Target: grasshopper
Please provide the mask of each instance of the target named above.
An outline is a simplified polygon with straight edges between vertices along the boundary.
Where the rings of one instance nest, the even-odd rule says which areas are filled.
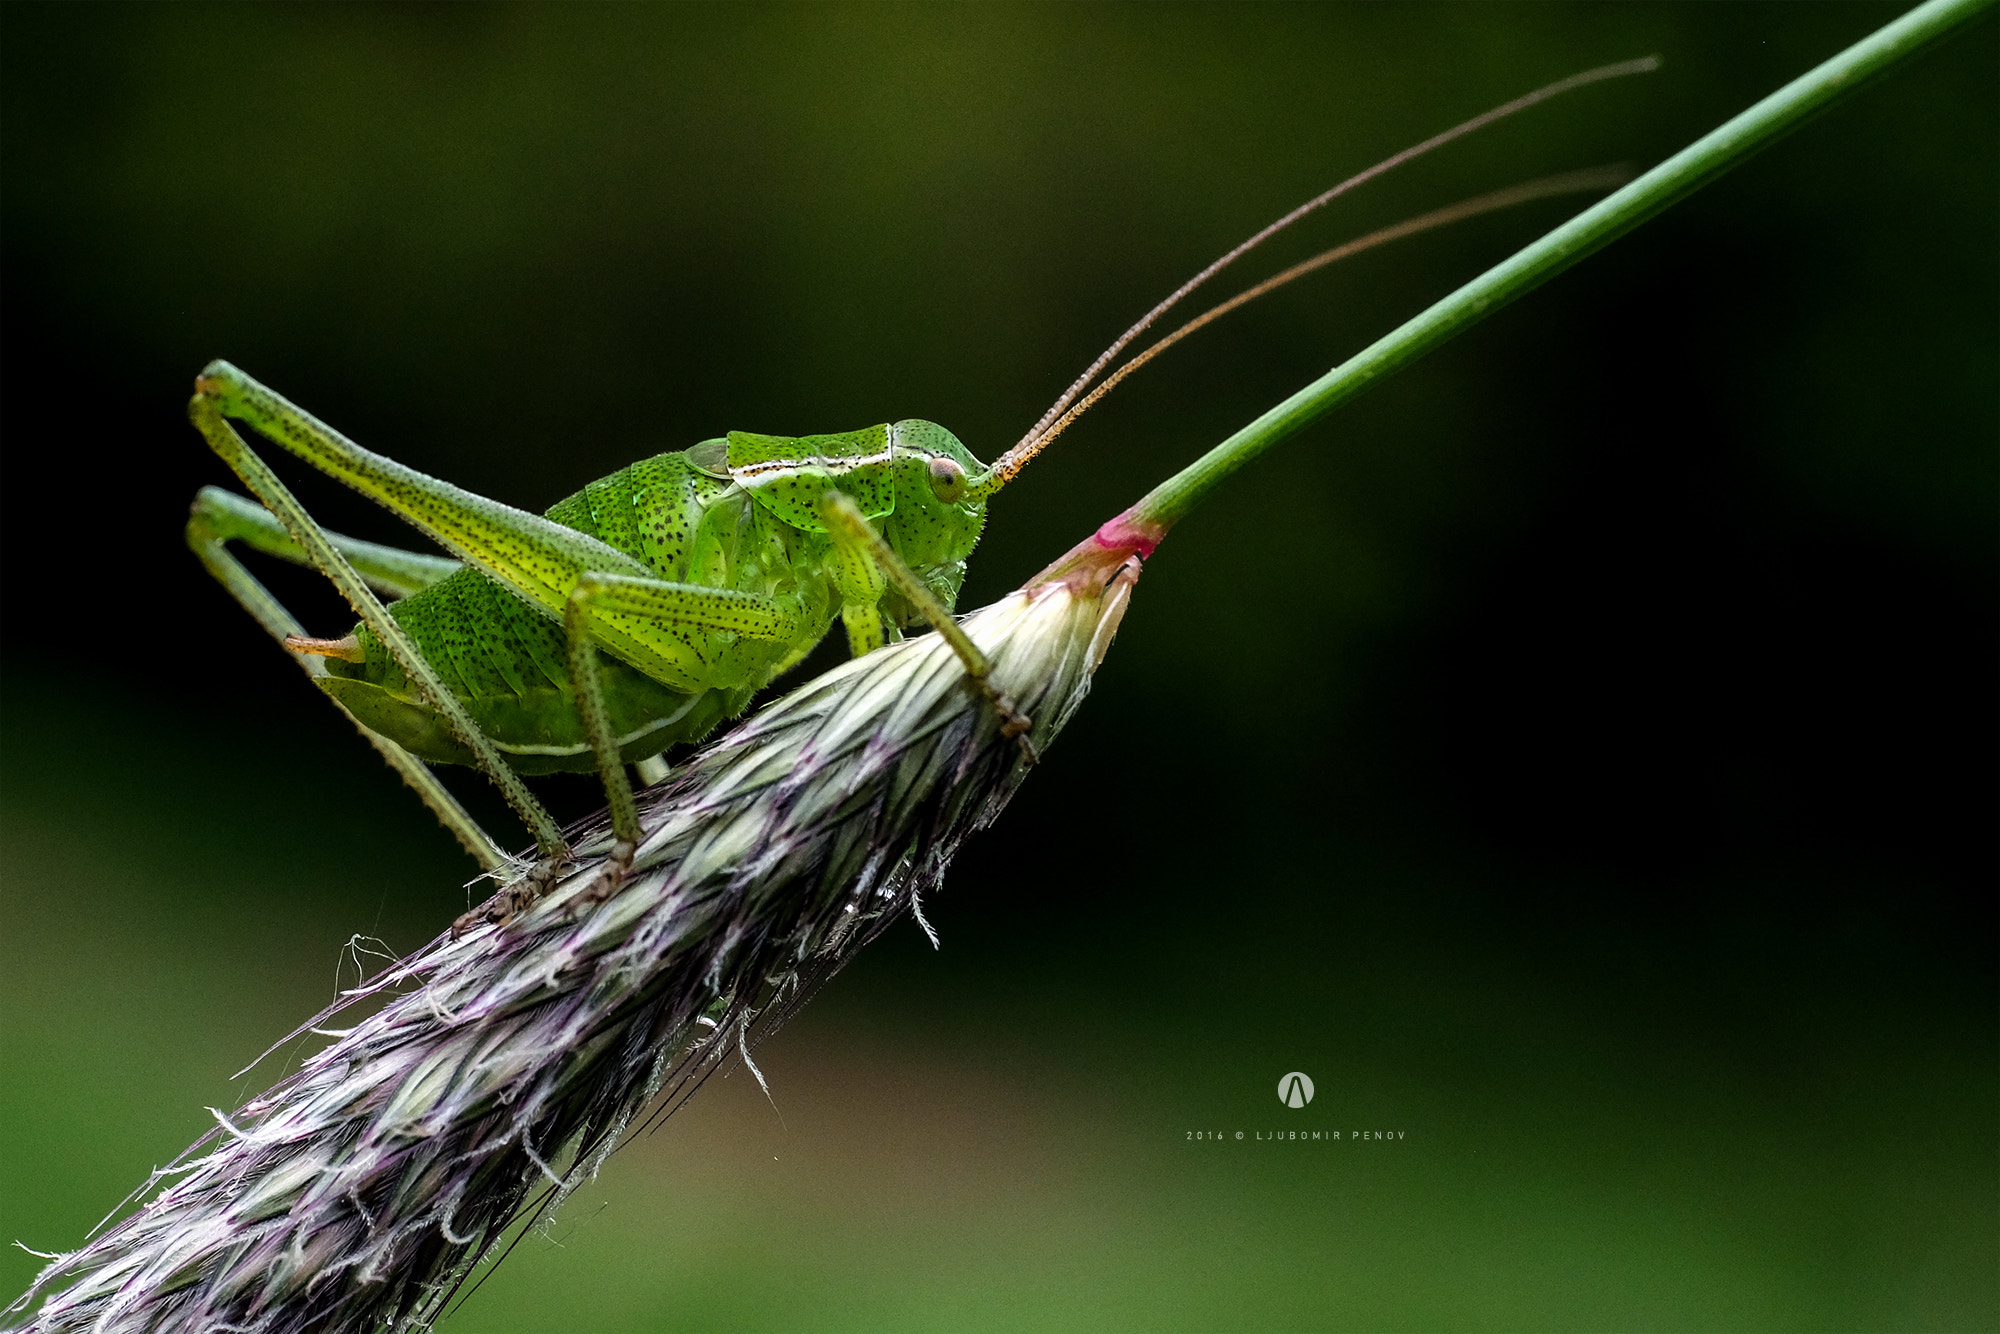
[[[191,420],[258,500],[207,487],[194,500],[186,538],[210,572],[284,646],[490,872],[512,864],[427,768],[435,763],[476,765],[495,782],[535,835],[540,859],[486,914],[498,921],[540,893],[573,855],[562,832],[521,781],[523,775],[596,770],[606,787],[612,839],[603,875],[585,901],[613,893],[634,859],[641,832],[626,765],[658,782],[669,745],[700,740],[810,651],[839,618],[858,656],[926,622],[948,640],[976,690],[1033,762],[1029,720],[990,682],[988,662],[951,614],[989,499],[1076,417],[1143,362],[1207,321],[1299,275],[1379,242],[1542,195],[1616,186],[1622,175],[1579,172],[1473,200],[1381,231],[1297,265],[1190,322],[1091,387],[1105,367],[1166,310],[1249,249],[1358,184],[1483,125],[1585,83],[1653,68],[1637,60],[1576,75],[1465,122],[1326,191],[1238,245],[1159,304],[1099,357],[1020,442],[988,467],[942,426],[914,419],[830,435],[783,437],[737,431],[640,461],[589,485],[538,515],[478,496],[361,447],[223,360],[197,377]],[[232,419],[386,507],[447,549],[455,560],[366,543],[321,529],[235,429]],[[231,542],[320,570],[361,616],[344,638],[313,639],[230,551]]]
[[[596,769],[606,784],[613,824],[612,867],[629,867],[639,832],[625,764],[658,777],[657,757],[674,743],[696,741],[746,708],[754,693],[807,655],[839,617],[855,654],[870,652],[917,623],[936,627],[1031,760],[1027,720],[988,681],[988,662],[950,615],[984,519],[986,498],[1015,474],[1018,463],[982,464],[947,429],[917,419],[830,435],[791,438],[738,432],[636,462],[535,515],[469,493],[361,447],[226,362],[213,362],[198,376],[190,417],[263,504],[211,487],[196,496],[186,536],[208,569],[287,648],[489,870],[506,860],[425,766],[432,763],[476,764],[492,777],[534,830],[547,876],[570,857],[561,833],[518,776]],[[378,502],[447,548],[456,560],[364,543],[319,528],[229,423],[232,418]],[[357,608],[362,621],[343,639],[311,639],[228,549],[231,541],[324,571]]]

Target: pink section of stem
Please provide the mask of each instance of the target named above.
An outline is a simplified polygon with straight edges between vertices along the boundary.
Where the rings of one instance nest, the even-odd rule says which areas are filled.
[[[1055,583],[1069,583],[1079,588],[1092,584],[1102,585],[1131,557],[1149,558],[1165,536],[1167,525],[1136,517],[1131,509],[1102,525],[1097,531],[1038,574],[1024,586],[1032,588]]]
[[[1133,518],[1133,511],[1129,510],[1102,525],[1091,540],[1100,547],[1119,552],[1121,557],[1126,554],[1136,554],[1143,559],[1150,557],[1167,532],[1166,526],[1156,522]]]

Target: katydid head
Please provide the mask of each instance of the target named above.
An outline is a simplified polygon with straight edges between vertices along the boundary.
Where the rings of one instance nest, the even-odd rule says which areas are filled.
[[[889,427],[896,496],[895,512],[881,521],[881,533],[905,563],[922,573],[927,568],[962,567],[977,541],[985,520],[985,497],[973,494],[972,479],[985,473],[987,468],[948,430],[932,422],[910,419]]]

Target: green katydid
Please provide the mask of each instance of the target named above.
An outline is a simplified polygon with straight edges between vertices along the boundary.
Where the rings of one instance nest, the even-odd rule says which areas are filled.
[[[1026,719],[987,682],[987,662],[950,615],[987,501],[1081,412],[1138,365],[1203,322],[1301,273],[1384,240],[1542,195],[1618,184],[1607,172],[1575,173],[1444,209],[1322,254],[1237,297],[1138,355],[1077,401],[1108,363],[1171,306],[1254,245],[1360,183],[1469,131],[1581,84],[1654,67],[1636,60],[1568,78],[1455,127],[1332,188],[1240,244],[1162,302],[1102,354],[1020,442],[987,467],[943,427],[916,419],[831,435],[782,437],[737,432],[643,460],[592,484],[538,515],[477,496],[362,448],[224,361],[213,362],[197,379],[191,419],[262,504],[207,487],[195,499],[187,539],[211,572],[287,648],[490,872],[509,861],[426,767],[430,763],[474,764],[487,773],[534,832],[541,860],[491,915],[502,916],[540,891],[571,854],[562,832],[521,781],[521,775],[596,770],[607,789],[613,842],[601,895],[613,891],[641,836],[626,764],[651,781],[665,773],[658,756],[672,744],[699,740],[810,651],[839,617],[858,655],[923,622],[941,632],[1030,761]],[[320,528],[229,423],[232,418],[385,506],[457,557],[424,556],[342,537]],[[342,639],[312,639],[227,548],[231,541],[321,570],[356,609],[362,622]]]
[[[919,420],[797,440],[740,433],[635,463],[535,516],[474,496],[361,448],[222,361],[203,371],[190,412],[197,426],[264,503],[261,507],[210,487],[196,498],[188,538],[210,569],[281,640],[489,867],[501,859],[422,762],[475,763],[493,775],[535,829],[544,860],[559,864],[569,849],[515,775],[596,768],[604,777],[613,812],[614,864],[629,857],[638,835],[625,763],[649,761],[675,742],[696,740],[746,707],[753,693],[804,656],[840,615],[856,654],[878,647],[902,627],[925,619],[945,634],[1015,736],[1029,725],[986,681],[987,662],[948,614],[983,522],[985,497],[1012,473],[982,465],[945,429]],[[454,552],[463,563],[356,542],[319,529],[228,425],[232,416],[387,506]],[[359,608],[363,623],[342,640],[310,640],[225,548],[231,540],[324,569]],[[386,614],[364,585],[401,599]]]

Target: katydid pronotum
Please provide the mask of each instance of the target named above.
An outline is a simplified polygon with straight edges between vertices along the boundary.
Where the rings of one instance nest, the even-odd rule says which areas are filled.
[[[1207,313],[1097,382],[1098,374],[1167,309],[1256,244],[1356,185],[1467,132],[1581,84],[1654,67],[1636,60],[1576,75],[1483,114],[1346,180],[1249,238],[1174,292],[1102,354],[1020,442],[987,467],[943,427],[916,419],[827,436],[782,437],[736,432],[631,464],[536,515],[478,496],[364,449],[222,360],[202,371],[189,409],[195,425],[262,504],[210,487],[195,498],[187,538],[210,572],[288,649],[490,873],[511,863],[426,766],[432,763],[476,764],[496,783],[536,836],[539,859],[486,909],[485,920],[502,920],[544,890],[573,855],[559,827],[522,782],[522,775],[596,770],[607,790],[612,840],[604,874],[584,901],[616,891],[642,836],[626,764],[657,782],[669,745],[699,740],[812,649],[838,616],[857,655],[926,622],[949,640],[975,690],[1032,762],[1027,720],[988,679],[988,663],[951,614],[990,497],[1071,421],[1137,366],[1196,326],[1294,277],[1376,243],[1542,195],[1615,186],[1623,177],[1604,171],[1575,173],[1459,204],[1323,253]],[[233,428],[231,418],[383,505],[450,551],[455,559],[410,553],[324,531]],[[341,639],[312,639],[227,548],[232,541],[324,572],[362,621]]]

